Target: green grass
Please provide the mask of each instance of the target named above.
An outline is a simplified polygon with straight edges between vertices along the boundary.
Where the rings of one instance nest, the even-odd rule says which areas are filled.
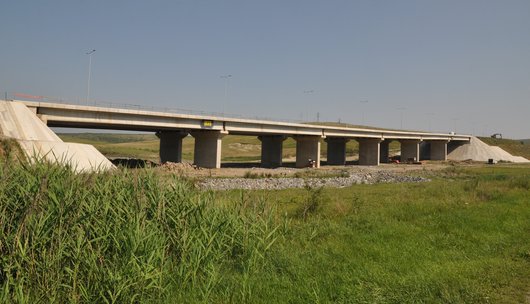
[[[66,169],[42,164],[30,166],[14,162],[0,165],[0,302],[68,302],[87,303],[122,302],[292,303],[521,303],[530,288],[530,177],[528,166],[497,166],[461,169],[455,166],[439,174],[431,173],[434,180],[430,183],[361,185],[338,189],[296,189],[277,191],[198,192],[189,181],[173,175],[159,175],[155,169],[119,170],[107,173],[75,175]]]
[[[22,161],[26,159],[26,158],[21,148],[18,143],[14,139],[8,138],[4,138],[0,137],[0,160],[2,160],[10,162],[22,160]]]
[[[90,303],[199,302],[219,298],[243,302],[250,296],[248,283],[245,279],[261,269],[270,247],[278,237],[271,207],[255,202],[250,205],[241,203],[228,206],[218,206],[210,194],[197,192],[190,183],[175,176],[159,177],[149,170],[119,171],[103,174],[75,175],[67,169],[43,164],[30,166],[14,162],[0,166],[0,282],[0,303]],[[237,274],[238,279],[225,279],[225,273]],[[228,297],[221,288],[238,291]]]
[[[284,302],[413,303],[521,303],[530,288],[530,179],[527,167],[519,168],[506,167],[457,170],[446,172],[452,180],[438,179],[430,183],[387,185],[358,185],[343,189],[323,189],[319,203],[314,206],[314,190],[287,190],[274,192],[274,196],[269,196],[267,191],[257,191],[249,194],[249,200],[266,195],[290,221],[281,239],[274,248],[266,271],[258,275],[253,282],[263,298],[257,298],[256,302],[280,303]],[[217,193],[222,200],[231,201],[239,192]],[[314,210],[308,218],[300,215],[310,207]]]

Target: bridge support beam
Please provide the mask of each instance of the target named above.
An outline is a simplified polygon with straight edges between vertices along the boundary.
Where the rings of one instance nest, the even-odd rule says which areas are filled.
[[[379,165],[380,161],[380,147],[381,139],[364,138],[362,139],[356,139],[359,143],[359,165],[370,165],[375,166]]]
[[[222,139],[226,134],[225,132],[217,131],[195,131],[190,134],[195,138],[194,155],[194,164],[200,167],[207,168],[221,168],[221,153]]]
[[[389,163],[389,145],[391,141],[392,140],[383,140],[380,144],[380,163]]]
[[[346,138],[330,138],[332,137],[324,139],[327,143],[327,165],[346,165],[346,143],[350,140]]]
[[[400,140],[401,146],[401,161],[404,162],[409,161],[407,160],[412,159],[415,161],[419,161],[420,159],[420,146],[421,140],[412,140],[409,139],[405,140]]]
[[[160,131],[155,134],[160,140],[160,150],[159,148],[160,163],[173,162],[182,162],[182,139],[188,135],[188,132],[178,131]]]
[[[315,167],[318,168],[320,167],[320,156],[321,140],[322,136],[295,136],[294,138],[296,141],[296,167],[300,168],[309,166],[309,160],[315,161]]]
[[[266,135],[264,136],[258,136],[258,139],[262,142],[261,151],[261,166],[268,168],[274,168],[282,166],[283,150],[283,141],[287,138],[282,135]]]
[[[439,160],[446,161],[447,159],[447,147],[448,141],[442,140],[438,140],[434,141],[430,141],[430,159],[433,160]]]

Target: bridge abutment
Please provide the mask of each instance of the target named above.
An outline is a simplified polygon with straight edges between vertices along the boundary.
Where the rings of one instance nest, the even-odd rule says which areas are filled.
[[[315,161],[315,167],[318,168],[320,167],[320,156],[321,142],[322,136],[305,136],[295,136],[294,138],[296,141],[296,167],[300,168],[309,166],[309,160]]]
[[[173,162],[182,162],[182,139],[188,135],[188,133],[183,131],[160,131],[155,134],[160,140],[160,147],[159,151],[160,159],[160,163]]]
[[[380,162],[380,147],[381,139],[364,138],[362,139],[356,139],[359,143],[359,165],[367,165],[378,166]]]
[[[262,142],[261,151],[261,167],[272,168],[279,167],[282,165],[283,151],[283,142],[286,138],[286,136],[280,135],[266,135],[257,137]]]
[[[419,162],[420,158],[420,146],[421,140],[407,139],[405,140],[400,140],[401,146],[401,161],[404,162],[409,161],[407,160],[412,159]]]
[[[327,165],[346,165],[346,143],[350,140],[346,138],[332,138],[330,137],[325,139],[327,143]]]
[[[221,161],[222,139],[227,133],[219,131],[195,131],[190,134],[195,138],[194,155],[194,164],[200,167],[207,168],[221,168]]]

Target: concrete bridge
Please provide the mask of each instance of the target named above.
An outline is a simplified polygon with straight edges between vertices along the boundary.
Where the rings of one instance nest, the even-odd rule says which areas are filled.
[[[316,167],[320,167],[320,147],[323,140],[327,142],[327,165],[344,165],[346,161],[346,143],[350,140],[359,141],[359,165],[377,165],[388,160],[390,141],[397,141],[401,143],[401,158],[420,160],[420,144],[423,150],[429,152],[421,159],[440,160],[447,160],[448,144],[461,145],[470,141],[471,136],[467,135],[360,128],[350,128],[259,120],[182,114],[65,104],[42,102],[18,101],[25,105],[50,127],[86,128],[143,131],[154,131],[160,139],[160,162],[181,162],[182,152],[182,139],[190,134],[195,138],[194,163],[199,166],[209,168],[221,168],[221,145],[223,137],[227,134],[257,136],[262,143],[261,162],[263,167],[277,167],[282,165],[282,146],[285,139],[290,136],[296,140],[296,167],[307,167],[309,159],[314,160]]]

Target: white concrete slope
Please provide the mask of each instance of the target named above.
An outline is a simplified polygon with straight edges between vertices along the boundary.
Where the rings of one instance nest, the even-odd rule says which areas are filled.
[[[504,161],[516,163],[526,163],[530,161],[525,158],[518,156],[514,156],[507,152],[501,148],[496,146],[490,146],[479,139],[475,137],[471,137],[470,143],[465,145],[461,145],[448,153],[447,158],[451,160],[462,161],[466,160],[483,161],[487,161],[490,159],[497,161]]]
[[[17,140],[27,157],[32,161],[40,159],[69,166],[77,172],[83,172],[109,169],[114,167],[113,164],[91,145],[72,143],[65,143],[50,129],[40,120],[36,114],[21,103],[15,102],[0,101],[0,135]]]

